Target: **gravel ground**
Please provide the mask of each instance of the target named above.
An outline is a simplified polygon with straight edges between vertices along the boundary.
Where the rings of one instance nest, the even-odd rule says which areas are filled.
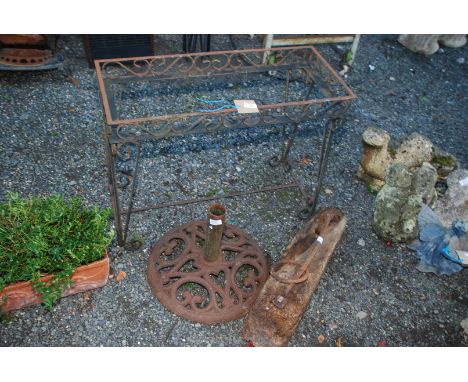
[[[401,245],[388,247],[374,235],[371,226],[373,196],[354,178],[361,152],[360,135],[369,125],[384,128],[397,140],[416,130],[456,156],[463,167],[468,168],[467,64],[456,59],[468,57],[468,45],[460,49],[444,48],[429,58],[416,55],[399,45],[395,36],[366,36],[362,37],[354,66],[347,80],[359,97],[351,107],[345,127],[336,134],[325,181],[328,192],[321,195],[320,206],[340,207],[348,217],[347,229],[291,342],[290,346],[319,346],[318,336],[323,335],[325,346],[375,346],[382,340],[389,346],[467,346],[468,338],[459,323],[468,316],[467,271],[448,277],[420,273],[415,269],[416,259]],[[24,197],[57,193],[67,196],[82,195],[89,205],[110,206],[102,138],[102,116],[95,72],[87,67],[79,36],[64,36],[59,48],[73,71],[72,79],[58,71],[38,73],[0,73],[0,159],[2,164],[0,176],[0,199],[4,199],[7,191],[19,192]],[[168,312],[152,295],[146,280],[146,263],[150,248],[171,227],[206,216],[207,203],[133,214],[130,231],[144,239],[144,248],[130,253],[113,244],[110,249],[112,273],[124,270],[128,276],[119,283],[111,279],[104,288],[62,299],[51,313],[38,305],[3,316],[0,325],[0,343],[4,346],[246,346],[241,334],[244,320],[214,325],[203,325],[187,321]],[[271,127],[165,140],[144,145],[137,207],[167,198],[186,198],[287,181],[291,176],[263,165],[266,159],[279,149],[280,133],[278,127]],[[302,224],[296,213],[302,200],[296,190],[224,200],[230,222],[247,231],[264,250],[270,262],[274,262]],[[289,157],[295,162],[295,171],[310,188],[313,184],[322,132],[305,124]],[[180,36],[158,35],[156,41],[158,54],[177,52],[181,45]],[[321,46],[320,50],[336,69],[343,47]],[[258,37],[236,36],[238,47],[260,47]],[[227,37],[215,35],[212,40],[212,50],[231,48]],[[305,154],[310,155],[311,164],[302,167],[297,164]],[[159,195],[162,184],[165,191]]]

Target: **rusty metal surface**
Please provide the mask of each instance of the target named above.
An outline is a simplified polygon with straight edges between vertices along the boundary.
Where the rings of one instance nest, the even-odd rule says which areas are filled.
[[[355,35],[306,35],[304,36],[287,36],[275,37],[272,41],[271,46],[277,47],[284,46],[298,45],[319,44],[336,43],[340,43],[353,42]]]
[[[222,252],[220,259],[214,262],[209,262],[204,259],[203,252],[203,247],[206,237],[207,221],[196,221],[179,226],[166,234],[154,246],[149,257],[147,275],[149,284],[152,292],[169,311],[190,320],[207,324],[225,322],[238,319],[245,315],[255,300],[263,284],[268,277],[269,269],[265,256],[253,239],[243,231],[231,225],[226,225],[221,244]]]
[[[5,48],[0,50],[0,63],[17,66],[25,66],[44,65],[54,56],[50,50],[34,49],[25,49],[9,48]]]
[[[37,34],[5,34],[0,36],[0,43],[7,45],[41,45],[45,44],[47,40],[45,35]]]
[[[272,270],[246,320],[243,335],[246,340],[250,340],[256,346],[286,346],[293,335],[325,270],[327,264],[344,231],[346,219],[340,210],[330,208],[319,211],[295,236],[286,249],[281,258]],[[322,243],[317,240],[319,236],[323,239]]]
[[[287,184],[280,184],[280,185],[261,188],[254,190],[238,192],[224,194],[220,196],[202,197],[185,200],[166,203],[162,203],[145,207],[139,208],[132,208],[130,212],[141,212],[154,209],[159,209],[183,205],[195,204],[197,203],[222,199],[231,198],[250,195],[259,193],[268,192],[272,192],[290,188],[299,188],[300,186],[296,179],[293,183]],[[129,210],[124,210],[121,214],[127,214]]]
[[[288,113],[287,107],[313,105],[337,101],[349,101],[357,97],[353,92],[313,46],[291,47],[195,53],[131,58],[133,59],[112,59],[95,61],[97,77],[107,124],[112,125],[130,125],[147,122],[160,122],[159,129],[166,129],[170,126],[174,129],[173,122],[182,121],[190,117],[223,116],[238,112],[234,109],[226,109],[210,113],[202,112],[175,114],[158,116],[154,115],[120,119],[117,115],[116,100],[110,90],[110,85],[145,80],[172,80],[180,78],[212,77],[237,73],[256,73],[295,68],[311,68],[321,77],[321,81],[328,84],[335,96],[306,99],[298,101],[259,105],[263,121],[258,121],[265,123],[265,113],[270,110],[281,109],[284,113]],[[262,63],[264,54],[275,54],[275,61],[267,64]]]
[[[272,155],[268,163],[272,166],[281,166],[286,172],[292,168],[288,156],[295,140],[299,125],[303,122],[313,120],[325,123],[325,131],[321,150],[317,183],[311,196],[300,185],[298,181],[294,182],[304,196],[305,206],[300,209],[301,217],[308,217],[314,212],[318,199],[330,149],[333,132],[344,123],[345,114],[356,95],[313,46],[292,47],[208,52],[118,59],[96,60],[95,65],[105,120],[104,135],[110,194],[113,208],[119,245],[125,245],[131,213],[151,209],[211,200],[216,198],[202,198],[164,203],[133,209],[133,199],[136,192],[138,153],[142,142],[202,133],[203,134],[242,128],[283,125],[283,144],[279,155]],[[195,84],[209,82],[213,89],[225,89],[227,84],[242,77],[242,82],[247,77],[256,83],[273,84],[282,88],[277,91],[262,92],[255,100],[259,113],[241,114],[235,108],[215,109],[209,111],[190,108],[190,98],[176,103],[166,96],[174,89],[188,89]],[[278,185],[273,187],[264,187],[264,191],[271,191],[291,185]],[[236,95],[236,91],[226,91],[225,98],[232,100]],[[236,193],[226,196],[230,197],[259,192],[254,190],[244,193]],[[126,209],[121,209],[121,203],[126,203]],[[124,150],[130,155],[120,155]],[[286,125],[292,125],[290,133]],[[123,214],[127,214],[124,225]],[[187,90],[191,95],[196,92]],[[210,80],[217,84],[212,86]],[[146,97],[144,103],[140,98]]]

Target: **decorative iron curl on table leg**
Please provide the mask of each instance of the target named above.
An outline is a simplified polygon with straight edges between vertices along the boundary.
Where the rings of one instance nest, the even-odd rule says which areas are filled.
[[[279,158],[276,154],[269,158],[268,163],[271,167],[277,167],[281,164],[286,172],[290,171],[292,167],[291,163],[288,158],[288,155],[293,142],[297,133],[298,123],[296,123],[291,134],[289,138],[287,137],[286,130],[286,125],[283,125],[282,132],[282,138],[281,153]]]
[[[110,181],[110,190],[118,242],[118,246],[125,246],[127,250],[134,250],[139,248],[143,245],[137,241],[133,242],[126,246],[127,235],[131,213],[127,213],[126,216],[125,226],[122,225],[122,216],[120,208],[121,200],[120,191],[126,190],[131,186],[128,198],[128,206],[127,211],[131,211],[133,204],[133,199],[136,192],[136,177],[139,165],[141,148],[139,142],[127,142],[123,143],[108,144],[109,152],[108,166]]]
[[[112,144],[112,152],[115,158],[116,173],[118,173],[118,177],[117,179],[118,183],[117,185],[120,190],[124,190],[133,184],[134,180],[134,171],[131,167],[131,160],[135,161],[135,159],[138,155],[139,149],[139,143],[129,142],[127,143],[122,143]]]

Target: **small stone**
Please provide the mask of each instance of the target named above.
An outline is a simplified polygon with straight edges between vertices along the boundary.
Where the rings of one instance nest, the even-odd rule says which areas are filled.
[[[465,58],[463,57],[458,58],[456,61],[458,64],[464,64],[465,62]]]
[[[85,303],[90,300],[90,293],[89,291],[85,291],[82,296],[83,298],[83,302],[85,302]]]
[[[336,330],[338,327],[336,323],[332,323],[330,326],[331,331],[332,330]]]
[[[370,71],[374,71],[375,70],[375,66],[370,64],[368,66],[370,70]]]
[[[77,184],[77,182],[75,181],[70,181],[68,184],[72,186]]]
[[[115,280],[118,282],[122,281],[126,276],[126,273],[123,271],[119,271],[119,273],[115,276]]]
[[[460,322],[460,325],[463,329],[465,334],[468,334],[468,318],[466,318]]]
[[[236,166],[236,170],[237,172],[241,172],[241,168],[238,166]]]
[[[357,242],[358,245],[362,247],[366,246],[365,245],[365,242],[361,237]]]
[[[435,313],[433,314],[439,314],[439,311],[437,310],[432,311]]]
[[[327,188],[323,191],[328,195],[331,195],[333,192],[331,189]]]
[[[367,313],[363,311],[359,311],[356,315],[357,318],[361,320],[365,319],[366,318],[368,314]]]
[[[325,341],[325,339],[324,335],[320,334],[322,335],[319,335],[317,338],[318,343],[321,344]]]
[[[393,77],[389,77],[390,82],[391,81],[394,81],[397,80]]]
[[[379,295],[379,293],[377,289],[373,289],[373,293],[376,295]]]

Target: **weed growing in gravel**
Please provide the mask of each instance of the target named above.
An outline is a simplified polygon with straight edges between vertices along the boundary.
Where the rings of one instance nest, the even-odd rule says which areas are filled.
[[[349,50],[347,50],[343,55],[343,62],[344,64],[348,64],[352,61],[353,55],[351,51]]]
[[[62,196],[56,195],[42,198],[22,199],[16,194],[10,193],[6,202],[0,204],[0,292],[5,286],[21,281],[32,281],[33,290],[42,294],[42,301],[46,308],[50,309],[56,301],[60,298],[62,291],[72,283],[71,276],[77,267],[102,259],[105,249],[109,246],[114,233],[108,229],[108,225],[111,209],[85,208],[81,198],[73,198],[65,201]],[[53,274],[50,283],[41,282],[39,278],[45,274]]]

